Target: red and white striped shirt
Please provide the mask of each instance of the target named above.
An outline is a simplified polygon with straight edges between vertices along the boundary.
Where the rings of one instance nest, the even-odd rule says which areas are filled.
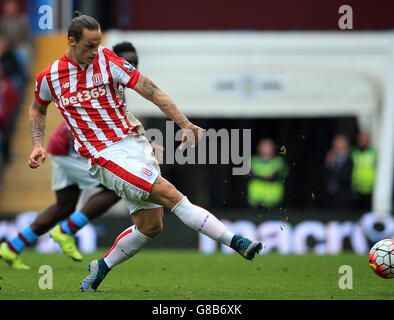
[[[100,46],[96,57],[92,64],[86,65],[80,65],[68,59],[65,55],[38,74],[36,83],[35,98],[40,105],[47,105],[53,101],[70,129],[74,136],[74,147],[83,157],[90,158],[105,148],[131,134],[136,134],[133,126],[127,118],[124,106],[116,94],[119,84],[132,89],[136,85],[140,72],[124,59],[119,57],[109,49]]]

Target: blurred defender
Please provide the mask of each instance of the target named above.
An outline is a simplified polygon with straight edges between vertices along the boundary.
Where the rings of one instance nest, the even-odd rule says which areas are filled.
[[[262,249],[262,244],[231,233],[219,220],[206,210],[189,202],[187,198],[169,182],[161,176],[157,161],[153,155],[152,148],[146,138],[135,133],[116,95],[116,89],[121,85],[133,89],[143,97],[157,106],[183,130],[181,149],[189,142],[196,146],[203,133],[202,128],[192,124],[178,108],[170,97],[156,86],[149,78],[142,74],[124,59],[120,58],[110,50],[100,46],[102,38],[100,26],[95,19],[77,12],[68,29],[68,46],[65,55],[40,73],[37,77],[37,85],[34,100],[30,108],[30,119],[33,149],[29,159],[30,168],[36,168],[46,159],[46,151],[43,146],[47,105],[53,100],[74,135],[74,147],[83,156],[89,160],[91,174],[104,185],[115,192],[124,199],[135,224],[121,233],[108,253],[103,258],[90,262],[90,275],[81,282],[81,291],[96,290],[111,268],[135,255],[155,236],[162,231],[162,207],[169,209],[184,223],[191,228],[204,234],[211,238],[232,248],[238,252],[245,258],[251,260]]]
[[[33,245],[39,237],[47,232],[57,223],[63,219],[69,218],[56,226],[50,233],[53,239],[58,242],[64,253],[76,261],[82,261],[82,255],[77,249],[73,235],[91,220],[103,214],[121,198],[113,191],[108,189],[102,185],[90,174],[88,161],[78,154],[72,146],[73,137],[64,121],[53,133],[49,140],[47,151],[50,155],[53,167],[51,183],[51,187],[56,196],[56,203],[47,208],[29,225],[25,227],[13,238],[0,245],[0,256],[14,269],[30,269],[23,263],[19,254],[29,245]],[[138,56],[135,48],[130,42],[123,42],[114,46],[113,50],[119,56],[125,59],[136,68],[138,68]],[[92,189],[99,186],[102,190],[90,197],[82,209],[74,212],[82,190]],[[129,113],[127,114],[136,131],[143,136],[144,132],[143,126]],[[116,90],[120,101],[124,104],[123,87],[121,86]],[[160,147],[156,145],[155,151],[161,152]]]

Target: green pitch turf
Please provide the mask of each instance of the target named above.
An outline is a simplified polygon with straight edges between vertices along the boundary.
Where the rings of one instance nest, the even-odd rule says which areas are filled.
[[[27,300],[54,299],[61,300],[65,299],[134,300],[249,300],[315,299],[336,300],[371,299],[394,299],[394,279],[389,280],[381,279],[370,270],[366,256],[359,256],[349,253],[336,256],[320,256],[311,254],[303,256],[292,255],[284,256],[274,254],[260,255],[253,261],[248,261],[237,255],[226,255],[219,253],[211,255],[203,255],[196,251],[154,250],[146,249],[132,259],[114,268],[102,283],[97,292],[81,293],[78,284],[88,273],[86,268],[90,260],[102,256],[104,252],[100,251],[92,255],[85,255],[83,262],[75,262],[61,254],[39,254],[33,251],[27,251],[22,254],[23,261],[31,266],[31,270],[25,271],[12,270],[4,262],[0,260],[0,300],[19,299]],[[339,278],[344,275],[339,273],[340,265],[349,265],[352,269],[352,289],[339,289]],[[39,289],[40,278],[49,274],[38,272],[41,265],[50,265],[53,272],[53,289]]]

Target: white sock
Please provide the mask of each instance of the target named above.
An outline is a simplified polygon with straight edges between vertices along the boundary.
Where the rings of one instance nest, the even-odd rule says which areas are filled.
[[[103,257],[105,262],[109,268],[121,263],[130,258],[140,251],[151,239],[143,234],[133,225],[122,232],[117,238],[113,246]]]
[[[212,239],[229,246],[234,235],[234,234],[229,231],[223,223],[218,220],[215,216],[205,209],[193,204],[192,205],[185,195],[174,207],[171,211],[185,224],[189,227],[196,231],[200,232]]]

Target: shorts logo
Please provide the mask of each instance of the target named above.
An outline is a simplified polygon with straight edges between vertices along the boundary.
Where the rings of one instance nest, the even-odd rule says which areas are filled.
[[[98,74],[94,74],[92,77],[92,81],[95,86],[98,86],[102,84],[103,83],[103,79],[101,73],[96,73]]]
[[[146,168],[142,168],[141,172],[149,177],[151,176],[153,172],[150,170]]]

